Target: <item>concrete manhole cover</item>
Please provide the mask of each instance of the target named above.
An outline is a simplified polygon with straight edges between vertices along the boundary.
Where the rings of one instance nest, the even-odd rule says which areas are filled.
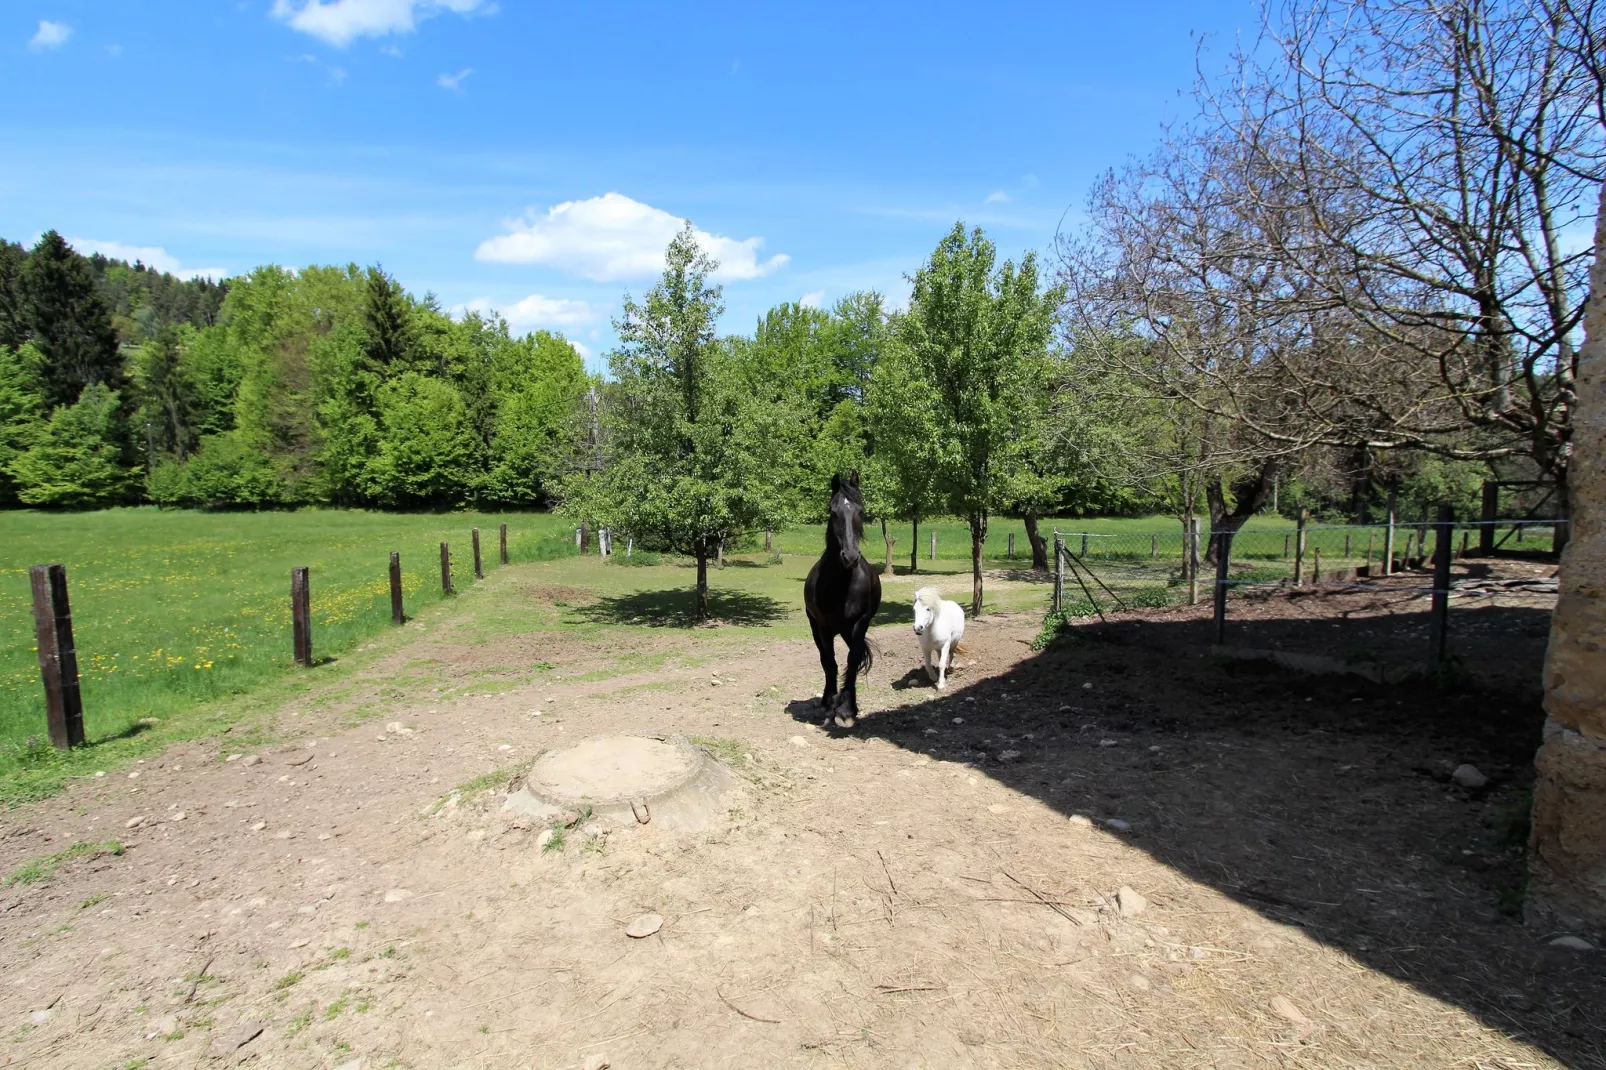
[[[680,739],[641,736],[615,736],[590,739],[544,755],[532,767],[523,786],[508,797],[505,808],[546,820],[564,819],[588,807],[597,819],[618,824],[649,824],[675,829],[701,829],[722,818],[728,806],[724,797],[738,787],[735,777],[700,748]]]

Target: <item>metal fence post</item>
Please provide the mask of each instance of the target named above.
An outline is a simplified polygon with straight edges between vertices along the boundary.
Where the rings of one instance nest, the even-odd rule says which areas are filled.
[[[1439,663],[1444,660],[1447,650],[1448,601],[1451,565],[1453,510],[1449,504],[1440,504],[1436,528],[1433,589],[1431,607],[1431,655],[1434,662]]]
[[[65,569],[62,564],[35,566],[30,569],[38,656],[44,690],[48,731],[53,745],[63,750],[84,744],[82,705]]]
[[[393,623],[399,626],[405,622],[403,599],[401,569],[399,553],[394,551],[390,553],[389,568],[389,582]]]
[[[312,664],[310,625],[310,595],[307,567],[298,567],[291,570],[291,587],[293,646],[293,655],[296,663],[308,668]]]
[[[1212,536],[1216,541],[1217,561],[1213,611],[1216,645],[1223,645],[1225,637],[1227,589],[1233,532],[1224,531]]]

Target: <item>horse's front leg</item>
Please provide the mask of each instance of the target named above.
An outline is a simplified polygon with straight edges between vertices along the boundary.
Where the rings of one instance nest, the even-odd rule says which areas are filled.
[[[838,726],[849,729],[855,725],[858,714],[856,691],[858,675],[869,653],[866,635],[868,626],[868,619],[863,626],[856,628],[848,638],[848,657],[843,690],[836,705],[835,719]]]
[[[834,645],[834,636],[817,623],[811,619],[810,623],[814,641],[816,645],[825,679],[821,700],[822,707],[828,710],[832,707],[837,695],[837,666]]]
[[[946,690],[946,672],[950,662],[950,653],[952,641],[942,643],[939,659],[938,677],[936,687],[940,690]]]
[[[932,646],[922,638],[921,645],[923,660],[923,667],[929,681],[935,681],[937,677],[932,664]]]

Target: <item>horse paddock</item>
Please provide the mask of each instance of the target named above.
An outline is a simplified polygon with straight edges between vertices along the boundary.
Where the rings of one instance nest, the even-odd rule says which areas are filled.
[[[1502,671],[1480,676],[1486,657],[1468,650],[1465,679],[1384,686],[1356,676],[1311,677],[1207,656],[1208,609],[1133,610],[1033,652],[1040,615],[1021,611],[973,620],[946,693],[929,686],[907,622],[881,623],[856,728],[821,725],[817,653],[797,630],[622,628],[587,636],[475,635],[475,618],[531,599],[530,574],[569,583],[557,563],[493,573],[480,593],[440,608],[422,631],[399,629],[254,727],[187,744],[6,815],[0,871],[56,866],[52,874],[0,888],[0,1066],[570,1067],[1606,1067],[1606,973],[1599,953],[1560,946],[1520,924],[1524,805],[1540,723],[1537,636],[1511,642],[1494,619],[1481,622]],[[605,736],[688,738],[733,777],[720,814],[698,831],[574,812],[548,821],[506,805],[539,757]],[[919,577],[897,578],[885,598],[905,606]],[[519,676],[500,667],[539,661],[551,670]],[[73,843],[124,845],[59,858]],[[1302,600],[1261,613],[1299,615]]]

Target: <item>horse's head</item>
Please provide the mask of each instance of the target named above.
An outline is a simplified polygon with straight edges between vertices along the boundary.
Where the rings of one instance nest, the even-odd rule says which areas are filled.
[[[913,631],[918,637],[934,622],[940,605],[940,596],[936,588],[926,587],[917,592],[914,599]]]
[[[838,553],[842,567],[848,570],[856,567],[861,557],[859,544],[863,534],[864,511],[859,486],[859,472],[853,469],[846,479],[834,474],[832,481],[832,495],[827,526],[827,549]]]

